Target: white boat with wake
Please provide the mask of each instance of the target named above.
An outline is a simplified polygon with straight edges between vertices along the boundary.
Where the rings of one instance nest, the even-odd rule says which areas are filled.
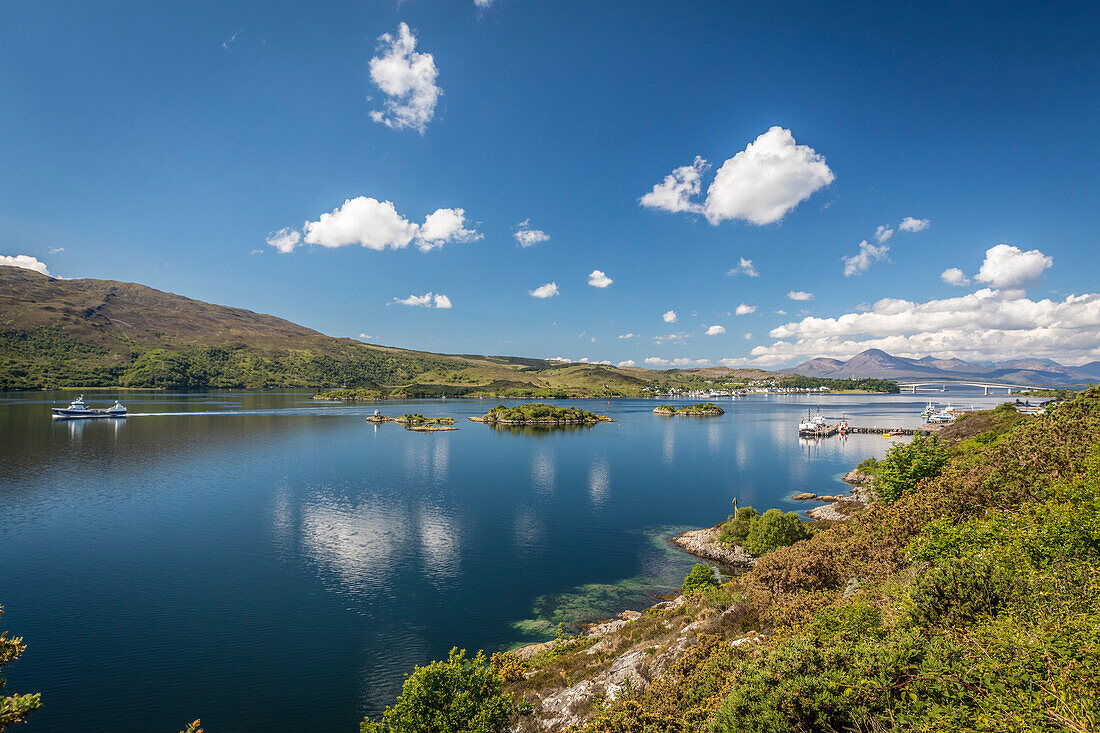
[[[114,405],[107,409],[95,408],[90,408],[83,402],[83,394],[75,400],[66,408],[52,408],[53,418],[58,419],[89,418],[114,417],[125,417],[127,413],[126,409],[117,399]]]

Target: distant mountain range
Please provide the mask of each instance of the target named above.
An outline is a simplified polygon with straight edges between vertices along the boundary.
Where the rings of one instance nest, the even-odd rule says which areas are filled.
[[[820,356],[781,372],[836,379],[851,378],[881,378],[894,380],[967,381],[1043,386],[1077,385],[1100,381],[1100,360],[1075,367],[1068,367],[1048,359],[1024,359],[996,362],[970,362],[953,358],[940,359],[930,356],[917,359],[894,356],[878,349],[868,349],[845,361]]]

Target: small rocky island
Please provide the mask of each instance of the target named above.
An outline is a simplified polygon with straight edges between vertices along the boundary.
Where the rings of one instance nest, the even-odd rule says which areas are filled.
[[[450,417],[439,417],[429,418],[419,413],[414,414],[406,414],[395,418],[377,414],[367,417],[365,421],[377,424],[392,422],[402,425],[408,430],[419,432],[433,432],[458,430],[454,425],[457,421]]]
[[[582,425],[613,421],[610,417],[571,407],[567,408],[541,403],[526,403],[507,408],[502,403],[481,417],[469,417],[471,421],[495,425],[526,425],[541,426]]]
[[[724,414],[724,410],[720,407],[710,402],[693,404],[678,407],[670,405],[660,405],[652,411],[656,414],[667,416],[719,416]]]

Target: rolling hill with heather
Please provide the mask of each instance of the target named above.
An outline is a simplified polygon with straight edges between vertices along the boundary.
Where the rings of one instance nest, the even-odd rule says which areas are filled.
[[[521,357],[441,354],[362,343],[353,339],[333,337],[280,318],[233,307],[216,305],[132,283],[92,279],[56,279],[25,268],[0,266],[0,390],[108,386],[173,389],[246,388],[256,389],[354,387],[364,394],[382,396],[456,396],[471,395],[532,397],[625,396],[641,394],[643,389],[678,379],[775,377],[768,372],[717,367],[688,370],[654,370]]]
[[[868,349],[845,361],[821,357],[810,360],[782,372],[832,379],[882,378],[895,380],[970,381],[1041,386],[1083,385],[1100,379],[1100,362],[1094,362],[1071,368],[1049,359],[1024,359],[987,363],[968,362],[954,358],[942,359],[928,356],[918,359],[894,356],[878,349]]]

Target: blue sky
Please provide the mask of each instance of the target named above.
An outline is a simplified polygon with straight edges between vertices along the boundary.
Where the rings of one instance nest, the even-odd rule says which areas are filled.
[[[332,335],[431,351],[507,354],[650,364],[786,365],[817,355],[846,357],[870,345],[901,354],[986,358],[1053,357],[1072,364],[1100,358],[1100,267],[1096,231],[1100,152],[1094,133],[1100,105],[1095,4],[572,2],[433,0],[330,2],[61,3],[37,0],[0,7],[0,171],[0,255],[64,276],[118,279],[288,318]],[[690,197],[672,187],[640,202],[676,170]],[[522,248],[514,235],[521,228],[550,238]],[[746,259],[757,274],[727,274]]]

